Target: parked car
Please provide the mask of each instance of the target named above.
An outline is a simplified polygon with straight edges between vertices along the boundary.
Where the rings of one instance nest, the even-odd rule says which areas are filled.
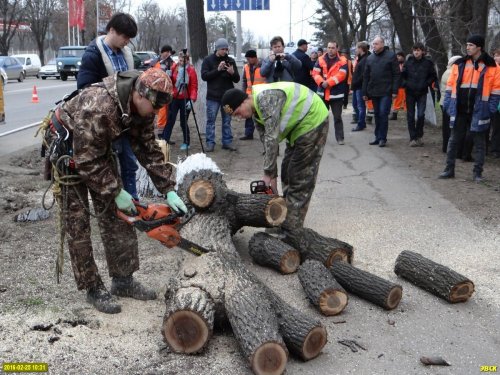
[[[23,70],[25,78],[31,76],[37,76],[39,71],[41,68],[41,62],[39,56],[35,54],[19,54],[17,55],[12,56],[16,58],[20,61],[19,62],[23,65]]]
[[[60,74],[58,71],[56,63],[56,59],[52,59],[45,65],[41,68],[37,76],[43,80],[44,80],[48,77],[53,77],[57,79],[60,79]]]
[[[154,60],[158,58],[158,56],[155,52],[151,51],[136,51],[135,54],[141,59],[141,63],[138,69],[139,70],[146,70],[150,67],[150,63]]]
[[[62,81],[66,81],[69,76],[73,76],[77,77],[81,63],[81,59],[85,51],[86,46],[65,46],[59,48],[56,58],[58,72],[60,73],[60,77]]]
[[[0,68],[4,69],[7,75],[8,80],[12,80],[17,79],[21,83],[24,79],[23,65],[15,58],[8,56],[0,56]]]
[[[8,80],[8,77],[4,69],[0,67],[0,75],[2,80],[2,84],[4,87],[7,82]]]

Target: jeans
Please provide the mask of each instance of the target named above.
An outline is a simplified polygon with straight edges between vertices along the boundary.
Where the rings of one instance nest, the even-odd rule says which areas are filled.
[[[344,134],[342,116],[343,98],[335,99],[336,100],[325,101],[327,108],[331,108],[332,113],[334,118],[334,122],[335,136],[337,141],[344,141]]]
[[[253,137],[254,129],[255,131],[255,126],[253,120],[253,118],[249,118],[245,120],[245,136],[249,137]]]
[[[131,148],[129,140],[126,135],[122,135],[122,136],[113,142],[113,148],[117,153],[120,166],[121,177],[123,185],[124,190],[128,192],[134,199],[139,200],[136,184],[136,172],[138,169],[137,160]]]
[[[207,145],[215,145],[215,122],[217,115],[217,113],[220,109],[222,117],[222,145],[230,145],[233,139],[231,125],[231,116],[227,114],[224,110],[222,110],[220,101],[216,101],[207,99],[206,105],[207,105],[206,113],[207,117],[206,122],[206,141]]]
[[[446,164],[446,169],[454,169],[458,146],[460,141],[465,138],[471,123],[472,118],[472,114],[461,114],[457,114],[454,126],[451,130],[450,138],[448,142]],[[486,131],[480,132],[471,132],[470,133],[473,138],[475,149],[473,173],[482,174],[485,156],[486,142],[486,137],[485,135]]]
[[[492,130],[491,137],[491,146],[490,151],[493,153],[500,153],[500,114],[497,110],[494,115],[491,116],[491,126]]]
[[[407,115],[407,122],[410,140],[415,140],[423,137],[424,131],[423,133],[424,126],[427,95],[426,93],[421,95],[415,96],[407,91],[406,93]],[[415,125],[415,105],[417,108],[417,116],[416,127]]]
[[[169,107],[168,116],[168,120],[163,132],[163,139],[169,142],[171,135],[172,131],[175,124],[178,112],[180,111],[180,124],[183,134],[183,143],[189,145],[190,143],[190,135],[189,128],[186,121],[188,117],[190,112],[188,111],[186,117],[186,111],[185,104],[190,102],[188,100],[184,101],[184,99],[174,99],[171,103]]]
[[[356,100],[357,110],[358,121],[357,126],[359,128],[366,128],[366,104],[364,100],[363,99],[362,90],[355,90],[353,94],[353,103],[353,105]]]
[[[388,96],[380,97],[376,97],[372,98],[373,105],[374,109],[375,127],[374,136],[375,134],[375,140],[380,141],[387,141],[388,125],[388,118],[391,110],[392,102],[392,96],[390,95]]]
[[[359,110],[358,105],[357,103],[358,99],[356,96],[356,91],[353,91],[352,96],[352,100],[353,116],[356,116],[353,118],[358,119],[359,117]]]

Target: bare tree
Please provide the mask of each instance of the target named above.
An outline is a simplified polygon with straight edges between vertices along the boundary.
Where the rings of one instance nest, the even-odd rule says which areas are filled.
[[[59,3],[59,0],[27,0],[26,5],[26,19],[31,23],[32,36],[36,43],[39,53],[40,60],[44,63],[45,59],[44,54],[46,38],[52,16],[56,10]]]
[[[412,50],[414,36],[413,25],[413,20],[412,5],[411,1],[391,0],[386,0],[386,5],[390,14],[396,30],[401,48],[403,51],[408,52]]]
[[[0,53],[3,55],[8,55],[9,50],[12,39],[16,33],[19,26],[19,21],[23,18],[24,14],[24,9],[22,0],[0,0],[0,20],[3,24],[3,26],[0,30]]]
[[[191,55],[194,64],[208,55],[207,38],[207,33],[204,12],[204,0],[186,0],[186,6],[190,37]]]
[[[228,42],[231,50],[234,51],[236,50],[236,26],[232,20],[225,15],[218,13],[209,18],[207,21],[207,35],[208,43],[210,44],[214,42],[221,37],[225,38]],[[209,49],[212,46],[208,45]]]

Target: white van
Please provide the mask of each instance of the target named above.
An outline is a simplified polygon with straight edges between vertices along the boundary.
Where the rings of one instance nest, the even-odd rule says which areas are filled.
[[[23,66],[24,73],[24,77],[33,76],[38,76],[38,74],[41,68],[41,62],[39,56],[35,54],[20,54],[18,55],[14,55],[21,63]]]

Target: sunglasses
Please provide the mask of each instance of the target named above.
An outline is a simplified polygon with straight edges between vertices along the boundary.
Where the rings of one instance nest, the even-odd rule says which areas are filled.
[[[151,102],[153,109],[157,110],[161,108],[170,103],[172,98],[170,94],[153,90],[148,90],[148,91],[146,95],[146,99],[147,99]]]

